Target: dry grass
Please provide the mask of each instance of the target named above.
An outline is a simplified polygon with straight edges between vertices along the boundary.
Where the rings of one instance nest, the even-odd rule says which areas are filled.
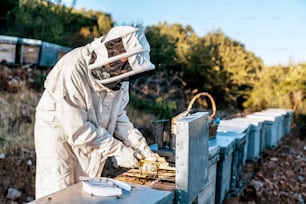
[[[132,107],[133,106],[128,106],[127,109],[127,113],[130,119],[134,124],[136,127],[147,128],[152,128],[152,124],[151,122],[158,119],[155,115],[146,113],[143,111],[138,110]]]
[[[14,150],[23,148],[34,149],[34,132],[35,108],[39,100],[40,94],[34,91],[28,89],[23,86],[19,91],[15,93],[1,92],[0,95],[0,110],[1,108],[0,117],[0,152],[5,153],[9,153]]]
[[[0,92],[0,153],[9,153],[18,149],[26,148],[27,149],[34,150],[34,130],[35,112],[35,108],[40,98],[41,93],[28,89],[24,85],[18,92],[12,93],[4,92]],[[141,128],[150,129],[152,128],[151,123],[152,121],[156,120],[156,116],[150,114],[146,114],[129,106],[128,105],[127,111],[131,121],[133,122],[136,127]]]

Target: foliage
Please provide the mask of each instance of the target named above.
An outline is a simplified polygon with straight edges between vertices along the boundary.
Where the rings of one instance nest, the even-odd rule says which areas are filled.
[[[182,32],[186,29],[181,26],[182,25],[177,24],[169,25],[166,23],[159,23],[154,26],[150,26],[146,28],[146,35],[150,44],[151,48],[151,59],[154,64],[165,73],[179,72],[178,68],[179,66],[178,62],[178,58],[176,48]]]
[[[160,105],[164,104],[166,110],[168,110],[170,104],[170,112],[164,111],[162,112],[166,114],[162,117],[172,117],[178,113],[186,109],[186,99],[189,97],[185,94],[189,92],[186,81],[182,77],[183,71],[181,59],[185,52],[189,51],[188,49],[192,47],[194,40],[198,39],[198,38],[193,30],[190,26],[183,26],[177,23],[173,24],[163,23],[159,23],[154,26],[146,27],[146,35],[151,47],[151,60],[156,65],[156,69],[150,77],[152,81],[148,83],[149,90],[156,88],[149,85],[153,81],[157,81],[159,87],[157,93],[153,93],[156,97],[153,98],[153,104]],[[161,115],[158,111],[156,115]],[[156,96],[158,91],[160,95]],[[163,80],[155,80],[157,79],[165,79]],[[162,103],[158,103],[159,99]]]
[[[130,101],[130,105],[139,110],[141,110],[145,113],[151,114],[156,116],[158,118],[169,118],[173,117],[176,109],[176,105],[173,101],[167,102],[166,97],[167,96],[161,96],[155,99],[156,100],[151,100],[147,98],[140,97],[132,92],[131,91]]]
[[[181,24],[175,24],[159,23],[158,25],[149,27],[145,30],[151,45],[151,51],[152,60],[165,75],[170,78],[175,74],[183,78],[186,84],[185,88],[201,92],[203,91],[211,93],[220,107],[242,107],[240,100],[244,101],[252,87],[252,81],[256,80],[258,71],[260,71],[263,65],[262,61],[251,52],[247,51],[242,44],[228,37],[219,30],[210,32],[202,38],[198,37],[190,26],[183,27]]]
[[[142,97],[144,89],[132,94],[131,105],[140,110],[151,111],[160,117],[168,117],[184,108],[187,100],[194,94],[205,91],[211,94],[215,100],[218,108],[240,108],[252,111],[270,107],[290,108],[304,114],[306,109],[305,100],[305,84],[306,64],[283,66],[265,67],[261,59],[252,52],[247,50],[243,44],[236,40],[231,38],[219,30],[214,30],[202,37],[198,37],[190,25],[184,26],[178,23],[170,24],[163,22],[146,28],[146,35],[151,47],[151,60],[156,66],[156,71],[146,78],[152,78],[144,83],[151,83],[155,80],[154,84],[155,88],[157,83],[161,83],[157,88],[165,87],[156,91],[154,97]],[[57,4],[61,0],[4,0],[1,10],[1,17],[7,20],[0,22],[0,33],[38,39],[72,47],[82,45],[90,41],[95,37],[105,34],[114,24],[110,14],[92,10],[78,9]],[[35,74],[30,86],[40,89],[45,75]],[[141,87],[138,82],[136,87]],[[158,82],[158,78],[164,78]]]
[[[296,65],[292,65],[287,67],[278,66],[270,67],[265,67],[262,71],[258,73],[258,79],[253,83],[254,89],[250,92],[248,100],[244,104],[245,107],[252,111],[261,110],[261,109],[274,107],[291,109],[296,112],[306,114],[306,78],[305,80],[306,72],[306,64],[300,64]]]
[[[34,149],[34,140],[33,136],[34,132],[34,125],[35,107],[38,102],[39,98],[39,94],[32,90],[28,89],[24,86],[23,88],[16,93],[0,92],[0,106],[1,110],[0,119],[0,152],[7,152],[12,151],[19,148],[25,148]]]
[[[165,22],[156,26],[152,26],[147,29],[148,38],[152,47],[152,61],[157,64],[160,72],[164,72],[166,77],[170,80],[174,73],[183,78],[186,83],[185,89],[196,90],[190,93],[205,91],[211,93],[217,103],[217,107],[226,108],[241,108],[250,111],[260,110],[271,107],[286,108],[290,108],[298,112],[305,112],[306,108],[305,99],[305,83],[306,69],[305,65],[294,65],[287,67],[282,66],[274,67],[265,67],[261,59],[256,57],[254,53],[246,50],[243,44],[227,36],[219,30],[213,31],[201,38],[195,35],[191,28],[182,26],[178,24],[169,25]]]
[[[202,91],[206,91],[211,93],[219,105],[224,107],[228,106],[239,107],[237,103],[238,98],[247,94],[247,93],[252,87],[251,81],[255,78],[258,71],[263,65],[262,61],[252,53],[247,51],[241,43],[228,37],[220,31],[212,31],[198,41],[196,45],[192,46],[189,57],[189,61],[185,60],[186,65],[184,72],[186,76],[191,79],[189,80],[194,82],[189,84],[192,88],[196,88]]]
[[[43,0],[20,0],[19,5],[10,10],[7,11],[7,27],[0,29],[1,32],[5,34],[42,40],[72,47],[76,47],[84,44],[90,41],[94,38],[103,34],[113,26],[113,22],[110,15],[101,12],[89,10],[90,11],[79,10],[59,4],[55,4],[49,1]]]
[[[13,10],[18,4],[19,0],[1,0],[0,15],[0,28],[6,28],[7,26],[7,12]]]

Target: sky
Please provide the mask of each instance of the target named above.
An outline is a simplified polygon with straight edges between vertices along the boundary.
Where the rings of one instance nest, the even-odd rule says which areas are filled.
[[[96,10],[110,14],[116,25],[125,25],[133,23],[141,24],[145,26],[157,25],[160,22],[167,22],[168,24],[179,23],[184,26],[189,25],[194,29],[198,36],[203,37],[209,32],[218,29],[224,32],[227,36],[244,44],[247,50],[253,52],[256,56],[261,58],[266,65],[286,65],[292,63],[306,62],[306,0],[76,0],[75,8],[82,8]],[[67,6],[71,6],[72,0],[62,0]]]

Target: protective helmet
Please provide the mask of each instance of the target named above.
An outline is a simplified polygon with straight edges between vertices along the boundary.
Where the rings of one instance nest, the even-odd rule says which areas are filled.
[[[101,84],[107,87],[110,85],[112,89],[118,83],[146,71],[152,70],[156,67],[151,63],[149,54],[150,50],[149,44],[145,36],[143,29],[127,26],[118,26],[113,28],[105,35],[94,40],[91,44],[91,52],[88,64],[90,76],[96,83]]]

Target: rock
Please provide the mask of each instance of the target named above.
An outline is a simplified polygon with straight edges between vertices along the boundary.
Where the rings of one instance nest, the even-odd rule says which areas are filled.
[[[20,166],[23,162],[23,159],[21,158],[19,159],[17,159],[16,162],[16,166]]]
[[[245,188],[244,193],[240,198],[245,203],[249,203],[250,200],[256,203],[295,203],[304,204],[306,197],[306,153],[304,149],[306,141],[304,139],[294,136],[284,138],[276,149],[268,151],[259,161],[257,161],[258,168],[253,179],[245,183],[250,183],[250,185]]]
[[[14,188],[8,188],[8,189],[7,193],[6,198],[13,200],[14,200],[21,196],[21,192]]]
[[[285,175],[288,177],[294,177],[296,175],[294,171],[292,170],[287,170],[286,172],[285,170]]]
[[[300,175],[298,176],[298,180],[300,183],[304,183],[305,181],[305,177]]]
[[[264,183],[259,181],[253,180],[252,179],[251,185],[256,189],[254,190],[259,191],[264,185],[262,184]]]
[[[5,159],[6,155],[4,153],[0,153],[0,159]]]
[[[32,160],[28,160],[27,163],[28,166],[32,166],[33,162],[32,164]]]
[[[276,162],[278,161],[278,158],[274,157],[271,157],[270,160]]]
[[[27,203],[33,201],[34,199],[35,198],[31,196],[27,196],[25,200]]]
[[[304,204],[305,203],[303,197],[300,193],[296,193],[295,195],[296,199],[298,202],[296,203],[300,204]]]

